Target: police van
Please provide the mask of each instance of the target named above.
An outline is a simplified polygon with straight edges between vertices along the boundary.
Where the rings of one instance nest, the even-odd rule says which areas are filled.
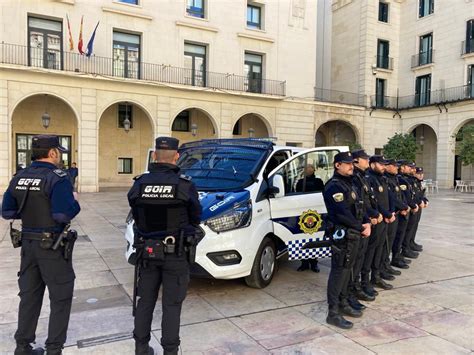
[[[333,175],[334,169],[332,164],[334,155],[342,151],[349,151],[347,146],[322,147],[307,149],[285,146],[278,146],[269,140],[247,139],[209,139],[182,144],[179,150],[180,157],[177,163],[182,173],[190,177],[198,189],[202,210],[202,221],[200,226],[206,234],[196,249],[196,261],[192,270],[193,274],[202,274],[219,279],[245,278],[246,284],[257,289],[269,285],[277,269],[277,259],[285,255],[291,260],[330,257],[330,246],[322,242],[315,248],[307,248],[306,243],[323,241],[324,222],[322,217],[326,212],[322,194],[323,184]],[[128,217],[126,236],[128,244],[127,259],[133,254],[133,219]],[[149,163],[152,156],[150,150]]]

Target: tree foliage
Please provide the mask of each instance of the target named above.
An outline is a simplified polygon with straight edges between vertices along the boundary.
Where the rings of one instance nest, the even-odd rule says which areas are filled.
[[[362,149],[362,147],[359,143],[355,142],[348,142],[347,145],[349,146],[349,150],[352,151],[360,149]]]
[[[457,148],[457,152],[461,160],[463,165],[467,165],[474,164],[474,123],[467,125],[460,129],[456,136],[457,144],[456,142]]]
[[[406,133],[407,134],[400,133],[396,133],[393,137],[389,138],[388,142],[383,147],[384,156],[387,158],[396,159],[406,159],[414,161],[416,157],[416,155],[418,148],[415,138],[412,134]]]

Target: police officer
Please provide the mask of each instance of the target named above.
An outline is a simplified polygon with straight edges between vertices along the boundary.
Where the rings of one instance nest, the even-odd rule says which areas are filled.
[[[396,276],[401,275],[400,271],[393,268],[390,263],[391,259],[390,257],[395,239],[399,221],[399,219],[407,216],[409,209],[399,184],[397,176],[398,170],[397,162],[393,159],[388,159],[385,172],[385,176],[387,180],[390,197],[390,211],[395,213],[395,221],[388,225],[387,235],[388,237],[388,243],[387,247],[383,249],[382,259],[383,263],[381,273],[381,277],[387,280],[391,279],[388,275]]]
[[[377,209],[377,201],[370,185],[366,177],[366,171],[369,167],[369,155],[362,149],[352,151],[354,162],[353,184],[361,191],[363,201],[366,215],[370,220],[372,227],[383,221],[383,217]],[[361,238],[359,245],[359,249],[353,271],[353,282],[350,286],[356,298],[363,301],[373,301],[375,298],[375,293],[370,284],[366,288],[371,294],[366,293],[362,288],[360,280],[360,274],[367,249],[369,241],[369,238]]]
[[[416,231],[419,218],[420,208],[422,204],[422,198],[421,194],[417,190],[416,178],[414,175],[416,168],[415,164],[411,161],[407,166],[405,178],[407,185],[407,191],[411,191],[410,192],[412,196],[412,201],[415,207],[411,209],[410,216],[408,220],[404,239],[402,245],[402,254],[405,258],[414,259],[418,257],[419,253],[412,249],[411,243],[414,238]]]
[[[408,238],[408,242],[407,244],[411,250],[417,252],[421,252],[423,249],[422,245],[415,242],[416,233],[417,231],[419,222],[421,218],[422,210],[427,207],[429,202],[425,195],[425,190],[422,185],[423,177],[423,168],[419,167],[412,167],[413,183],[413,188],[415,195],[415,199],[417,202],[420,209],[415,218],[414,225]]]
[[[177,354],[180,343],[179,332],[181,308],[186,295],[189,279],[189,264],[186,252],[188,241],[192,239],[200,222],[201,208],[195,186],[186,176],[178,174],[180,169],[175,165],[179,156],[177,151],[179,140],[169,137],[160,137],[156,139],[153,159],[157,162],[149,165],[149,173],[136,177],[134,184],[128,194],[129,201],[135,222],[135,236],[137,251],[141,253],[137,294],[139,299],[135,315],[135,326],[133,334],[136,344],[136,354],[154,354],[153,349],[149,345],[152,318],[160,286],[163,285],[162,300],[162,334],[161,343],[165,354]]]
[[[382,256],[383,248],[387,248],[387,225],[393,222],[395,219],[394,213],[390,211],[390,200],[388,190],[387,182],[384,176],[386,161],[382,155],[374,155],[369,158],[370,169],[368,170],[367,177],[377,200],[377,208],[383,216],[383,221],[375,226],[372,231],[369,241],[369,250],[364,261],[362,269],[362,283],[366,288],[369,281],[369,275],[371,272],[371,283],[376,286],[388,290],[394,287],[386,282],[381,278]]]
[[[48,354],[61,354],[66,337],[70,314],[75,275],[71,258],[65,259],[63,246],[55,245],[63,230],[79,212],[80,208],[73,192],[73,188],[67,174],[58,168],[61,158],[61,153],[68,151],[61,147],[58,136],[40,135],[32,138],[32,164],[15,175],[3,197],[2,217],[6,219],[22,219],[21,242],[16,241],[16,247],[21,243],[21,262],[18,281],[20,298],[18,328],[15,334],[16,345],[15,354],[41,354],[44,350],[40,348],[32,349],[30,343],[34,342],[37,323],[41,309],[45,287],[48,288],[50,300],[50,316],[46,349]]]
[[[363,202],[360,197],[360,193],[352,184],[353,167],[352,163],[353,158],[350,152],[342,152],[335,155],[334,160],[335,171],[333,177],[327,182],[323,195],[328,214],[326,234],[332,241],[332,248],[331,269],[328,281],[327,296],[329,309],[326,323],[345,329],[351,328],[353,323],[345,319],[342,314],[359,317],[363,314],[355,310],[347,304],[341,304],[341,291],[347,287],[351,271],[354,265],[359,243],[361,237],[369,237],[371,228],[369,221],[365,217]]]

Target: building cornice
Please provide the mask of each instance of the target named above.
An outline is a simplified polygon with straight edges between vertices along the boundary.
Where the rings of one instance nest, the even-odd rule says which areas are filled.
[[[176,21],[176,26],[186,27],[196,29],[207,31],[215,33],[219,32],[220,31],[216,28],[192,23],[180,21]]]
[[[237,32],[237,37],[244,38],[261,41],[270,43],[274,43],[275,41],[273,38],[265,37],[249,34],[239,32],[238,34]]]
[[[136,13],[136,12],[127,11],[123,10],[119,10],[111,8],[106,7],[102,7],[102,11],[105,12],[118,14],[127,16],[139,18],[151,21],[154,18],[151,16],[145,15]]]

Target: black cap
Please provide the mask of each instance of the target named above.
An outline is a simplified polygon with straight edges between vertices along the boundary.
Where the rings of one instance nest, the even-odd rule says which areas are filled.
[[[420,174],[423,173],[423,168],[421,167],[416,167],[416,173]]]
[[[370,156],[366,153],[364,149],[358,149],[360,150],[355,150],[351,152],[353,159],[357,159],[360,158],[365,159],[369,159]]]
[[[397,161],[398,165],[400,166],[404,166],[415,167],[415,165],[412,161],[404,159],[402,160]]]
[[[369,162],[370,163],[379,163],[385,165],[388,163],[382,155],[374,155],[370,157]]]
[[[179,144],[179,140],[175,138],[171,137],[157,137],[155,141],[155,149],[158,150],[178,150]]]
[[[352,163],[353,161],[353,157],[351,153],[349,152],[340,152],[334,156],[334,163]]]
[[[386,159],[386,165],[396,165],[396,166],[398,165],[395,159]]]
[[[32,138],[32,148],[35,149],[51,149],[56,148],[60,151],[63,152],[67,152],[68,150],[60,145],[59,137],[55,135],[37,135]]]

